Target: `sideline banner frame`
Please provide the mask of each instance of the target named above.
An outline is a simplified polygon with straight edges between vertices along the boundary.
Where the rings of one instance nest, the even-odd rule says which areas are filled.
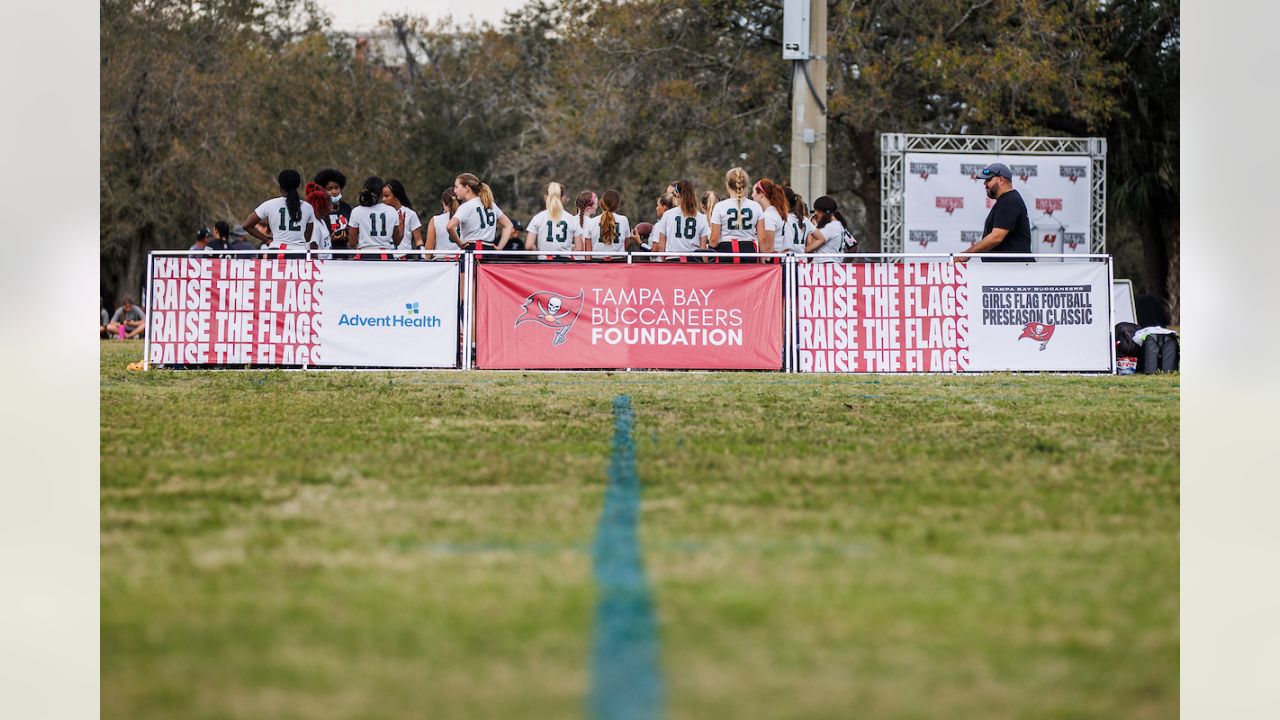
[[[313,368],[457,368],[459,262],[354,262],[315,259],[315,255],[290,257],[257,251],[246,253],[155,252],[148,259],[145,366]]]
[[[799,372],[881,373],[1040,372],[1114,372],[1114,315],[1111,296],[1111,261],[1105,256],[1065,263],[958,261],[943,255],[941,261],[907,259],[900,263],[832,263],[803,265],[799,270],[797,344]]]
[[[477,262],[475,323],[476,367],[486,369],[693,369],[782,370],[784,357],[784,305],[781,263],[708,264],[692,263],[556,263],[522,264]]]

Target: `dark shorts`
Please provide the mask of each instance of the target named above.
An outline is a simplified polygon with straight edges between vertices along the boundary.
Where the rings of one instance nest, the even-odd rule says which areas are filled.
[[[733,255],[737,255],[741,253],[753,253],[757,252],[757,241],[740,241],[736,239],[732,239],[727,241],[721,241],[716,245],[715,250],[718,254]],[[747,258],[736,257],[732,258],[717,258],[715,262],[722,263],[756,263],[759,259],[752,257]]]
[[[372,251],[364,250],[352,256],[352,260],[363,261],[383,261],[393,259],[391,252],[379,251]]]

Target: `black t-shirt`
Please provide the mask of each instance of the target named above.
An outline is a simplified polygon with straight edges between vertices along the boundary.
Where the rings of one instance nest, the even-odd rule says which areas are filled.
[[[997,198],[985,221],[983,237],[989,235],[994,228],[1007,229],[1008,233],[1003,241],[986,252],[993,253],[1031,253],[1031,231],[1027,208],[1020,194],[1015,190],[1010,190]],[[1014,261],[1025,261],[1029,259],[1010,259]]]

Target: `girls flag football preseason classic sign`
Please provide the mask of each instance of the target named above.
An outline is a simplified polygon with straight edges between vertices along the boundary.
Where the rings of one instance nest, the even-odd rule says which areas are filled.
[[[776,370],[781,368],[783,308],[780,265],[704,265],[671,263],[623,265],[557,263],[540,265],[478,264],[476,347],[478,367],[493,369],[657,368],[665,369],[749,369]]]
[[[797,305],[798,368],[803,372],[908,372],[1021,371],[1106,371],[1111,369],[1110,302],[1106,263],[985,263],[975,259],[969,262],[908,262],[900,264],[811,264],[798,267]]]
[[[456,365],[458,272],[456,263],[365,263],[273,258],[197,258],[155,257],[152,271],[149,316],[149,362],[155,365],[224,365],[382,367],[450,367]]]

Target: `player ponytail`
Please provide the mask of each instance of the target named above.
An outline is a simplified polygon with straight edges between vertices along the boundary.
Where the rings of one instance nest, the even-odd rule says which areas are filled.
[[[578,194],[575,201],[580,228],[585,223],[586,210],[596,203],[597,197],[595,193],[588,190],[584,190]]]
[[[710,217],[714,208],[718,201],[718,198],[714,192],[709,190],[703,194],[700,205],[702,212],[709,217]]]
[[[307,182],[305,189],[305,199],[312,206],[317,218],[326,218],[329,216],[331,199],[326,190],[318,184],[314,182]]]
[[[544,199],[545,207],[551,220],[556,221],[561,220],[564,214],[563,197],[563,188],[558,182],[550,182],[546,187],[544,193]]]
[[[676,191],[676,195],[675,199],[683,215],[687,217],[694,217],[698,212],[698,200],[695,189],[692,182],[688,180],[679,180],[675,185]]]
[[[805,220],[808,213],[808,209],[801,195],[799,195],[789,186],[783,186],[784,195],[790,209],[799,220]]]
[[[454,189],[450,187],[443,192],[441,196],[441,201],[443,209],[452,217],[459,205]]]
[[[357,200],[360,205],[366,207],[372,207],[380,202],[385,183],[382,179],[376,176],[372,176],[367,178],[362,189],[359,194]]]
[[[814,207],[815,211],[822,213],[822,220],[818,225],[819,228],[825,227],[833,219],[838,220],[847,231],[848,225],[845,219],[840,212],[834,199],[829,196],[822,196],[814,201]]]
[[[743,198],[749,179],[744,169],[740,167],[734,167],[727,172],[725,178],[726,187],[730,194],[737,199],[737,210],[741,212]]]
[[[301,221],[301,199],[298,192],[301,182],[301,175],[296,171],[287,169],[280,172],[277,179],[280,189],[284,191],[290,223],[297,223]]]
[[[493,195],[490,186],[486,183],[480,183],[478,195],[485,209],[492,209],[494,202]]]
[[[602,211],[600,230],[600,242],[610,245],[616,243],[618,238],[618,226],[614,215],[621,206],[621,194],[615,190],[607,190],[600,199]]]
[[[790,206],[783,188],[772,181],[768,178],[763,178],[754,185],[756,190],[766,197],[769,203],[779,214],[783,219],[788,215]]]
[[[413,209],[413,206],[402,183],[398,180],[394,179],[387,179],[386,184],[403,207]]]
[[[457,176],[454,181],[467,188],[478,197],[487,209],[491,208],[493,203],[492,193],[487,184],[480,182],[476,175],[469,173],[464,173]]]

